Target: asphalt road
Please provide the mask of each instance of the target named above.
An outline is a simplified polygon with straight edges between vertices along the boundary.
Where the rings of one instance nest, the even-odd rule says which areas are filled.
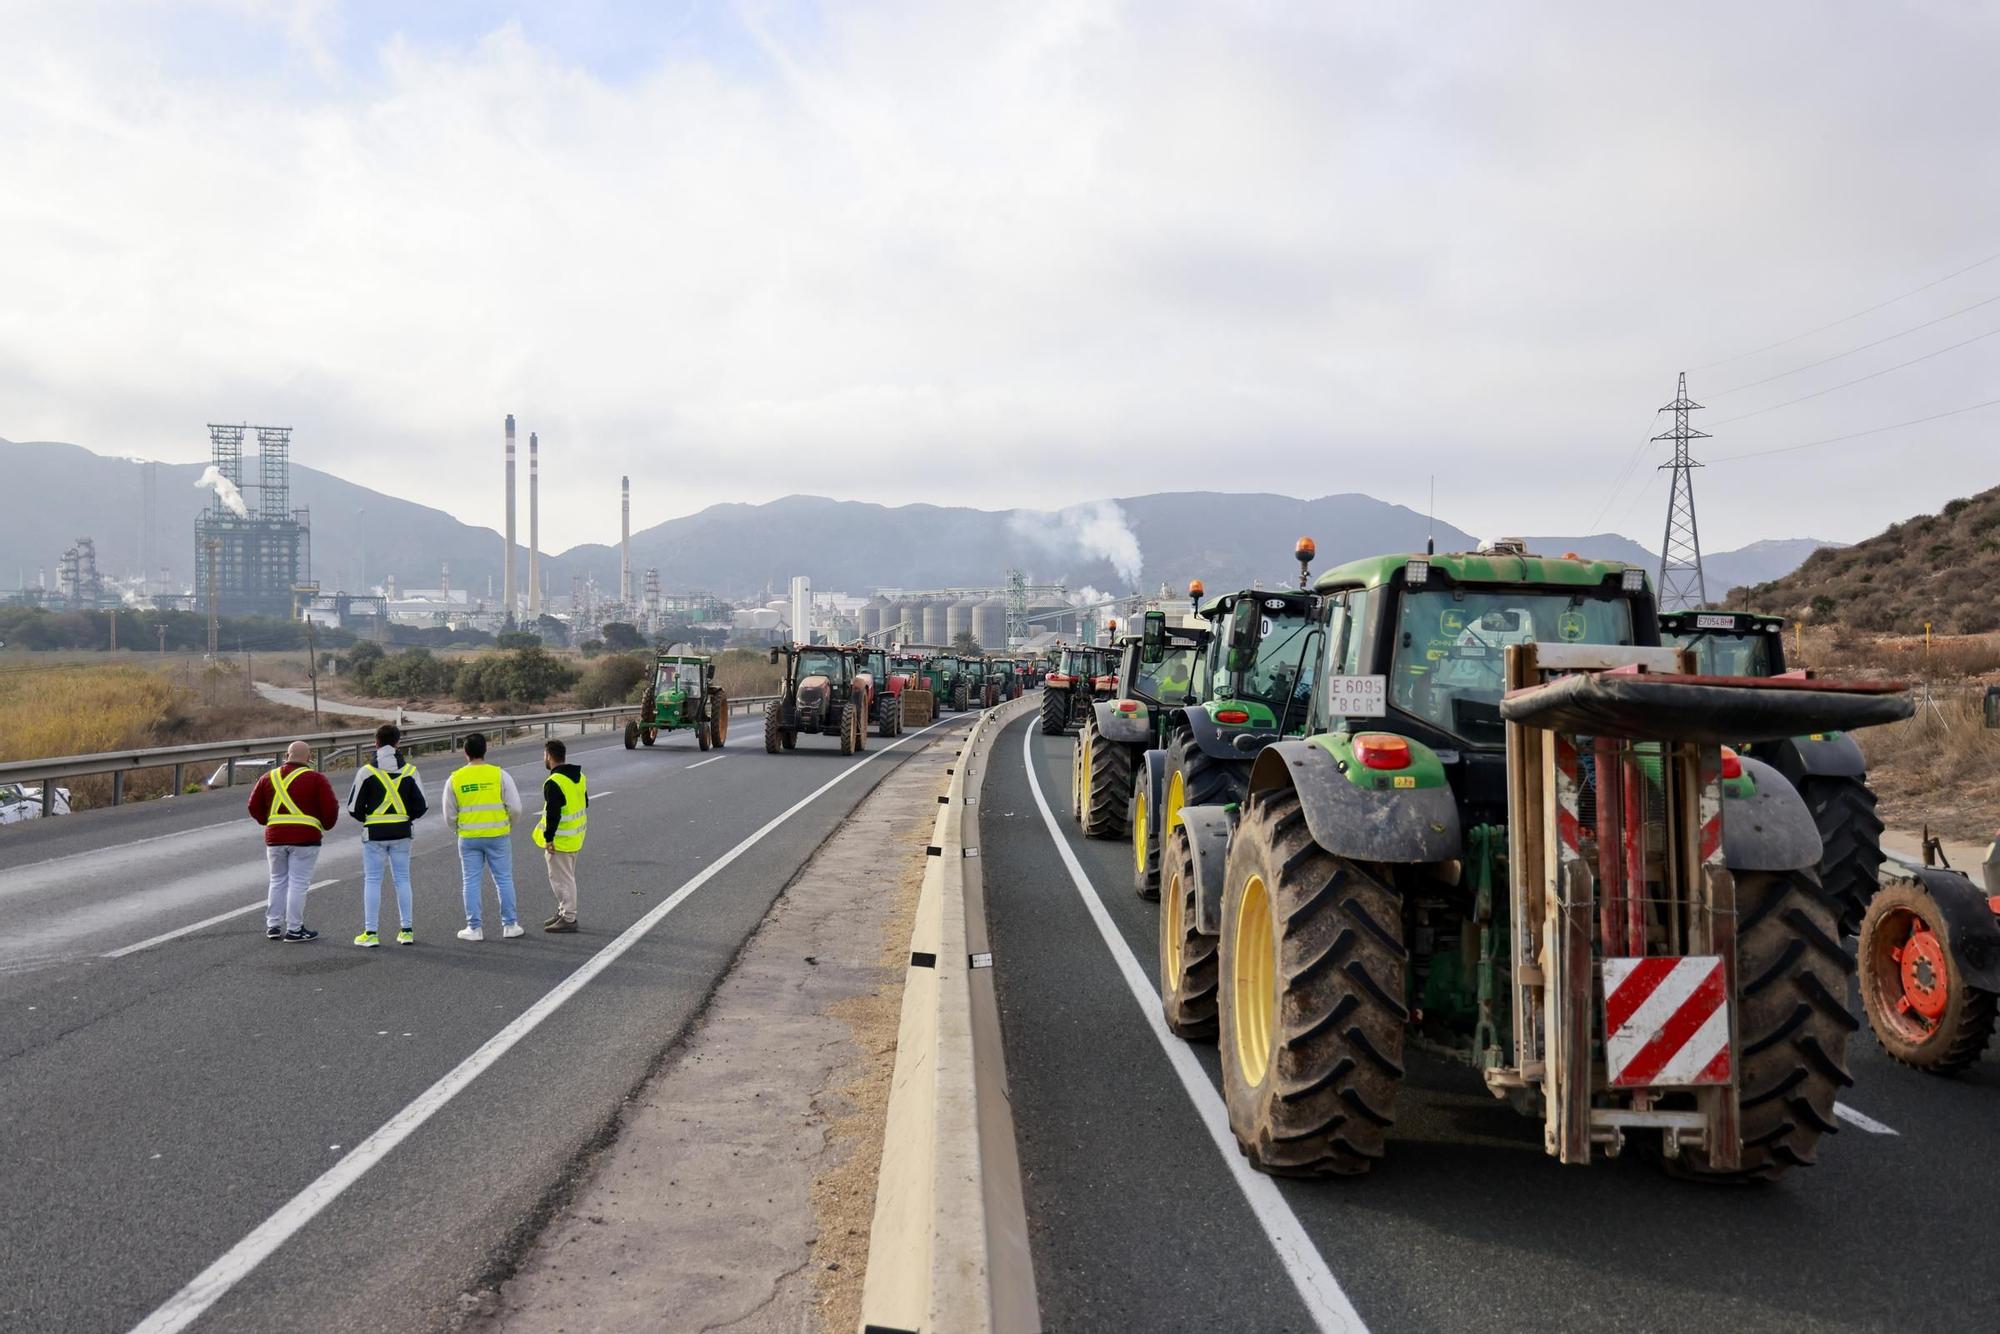
[[[2000,1320],[2000,1279],[1990,1235],[2000,1193],[2000,1060],[1991,1052],[1968,1076],[1944,1082],[1889,1063],[1865,1029],[1853,1037],[1845,1108],[1891,1134],[1849,1125],[1821,1145],[1820,1165],[1761,1188],[1721,1189],[1672,1181],[1635,1156],[1563,1168],[1542,1153],[1540,1127],[1492,1099],[1471,1070],[1412,1053],[1388,1160],[1363,1179],[1244,1183],[1233,1141],[1200,1108],[1220,1109],[1215,1047],[1191,1048],[1193,1092],[1176,1073],[1165,1035],[1138,1000],[1061,856],[1025,777],[1031,753],[1043,796],[1143,988],[1156,987],[1155,908],[1131,892],[1128,844],[1083,840],[1068,814],[1070,741],[1041,737],[1029,719],[1002,737],[982,795],[982,850],[1006,1053],[1040,1298],[1049,1331],[1337,1329],[1346,1302],[1353,1327],[1374,1330],[1988,1330]],[[1338,1285],[1311,1309],[1300,1293],[1318,1271]],[[1285,1255],[1287,1234],[1303,1237],[1300,1250]]]
[[[261,834],[242,812],[247,788],[38,822],[0,832],[0,1311],[4,1331],[111,1331],[133,1329],[283,1208],[297,1228],[261,1261],[234,1264],[220,1297],[193,1329],[255,1331],[412,1330],[438,1327],[510,1261],[621,1104],[688,1024],[786,882],[874,784],[912,750],[968,724],[970,714],[844,760],[827,738],[802,737],[797,751],[768,757],[742,718],[727,750],[700,755],[686,735],[628,754],[615,736],[573,740],[594,792],[576,936],[544,936],[536,927],[553,905],[524,825],[514,836],[523,938],[502,941],[489,888],[486,943],[463,944],[458,869],[450,837],[435,820],[417,826],[417,946],[360,950],[359,830],[346,820],[330,834],[306,916],[322,938],[299,946],[264,939]],[[410,1126],[409,1109],[457,1068],[462,1084],[385,1155],[355,1149]],[[496,751],[531,803],[539,789],[539,745]],[[732,860],[661,917],[666,900],[733,852]],[[321,1174],[367,1168],[335,1195]],[[446,760],[420,764],[435,802]],[[792,807],[841,774],[851,775],[787,816]],[[620,937],[650,913],[654,929]],[[317,1181],[330,1198],[298,1197]]]

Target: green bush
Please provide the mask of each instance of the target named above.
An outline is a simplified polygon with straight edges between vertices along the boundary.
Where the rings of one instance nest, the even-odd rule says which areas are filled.
[[[634,700],[641,691],[651,671],[647,660],[630,654],[618,654],[597,659],[583,673],[575,693],[576,703],[580,708],[601,708]]]
[[[465,704],[495,703],[538,703],[575,684],[577,672],[538,646],[480,656],[463,662],[456,673],[455,694]]]

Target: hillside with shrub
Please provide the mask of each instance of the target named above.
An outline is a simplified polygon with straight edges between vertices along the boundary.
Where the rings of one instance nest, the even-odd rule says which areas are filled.
[[[1927,621],[1938,634],[1983,634],[2000,628],[2000,530],[2000,486],[1947,504],[1939,514],[1916,516],[1852,547],[1819,549],[1788,576],[1729,594],[1729,605],[1808,619],[1811,623],[1876,634],[1922,634]]]

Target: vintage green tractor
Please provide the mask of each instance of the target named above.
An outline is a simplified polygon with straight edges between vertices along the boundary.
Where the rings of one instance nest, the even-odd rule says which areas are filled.
[[[641,702],[639,719],[628,721],[624,730],[625,749],[635,749],[640,743],[652,747],[661,735],[680,730],[694,730],[699,750],[722,747],[728,734],[728,704],[725,692],[714,683],[715,667],[712,660],[703,656],[662,653],[658,653]]]
[[[1864,910],[1877,888],[1884,859],[1881,846],[1883,827],[1867,777],[1865,757],[1852,736],[1836,731],[1747,744],[1742,751],[1773,766],[1799,790],[1813,814],[1825,849],[1820,869],[1822,889],[1839,904],[1843,933],[1857,932]],[[1787,677],[1783,619],[1745,612],[1679,611],[1660,615],[1662,639],[1694,650],[1698,672],[1715,675]]]
[[[1307,737],[1274,741],[1255,760],[1237,820],[1224,807],[1187,805],[1168,842],[1160,918],[1161,991],[1171,1024],[1186,1037],[1217,1036],[1229,1124],[1252,1165],[1276,1174],[1361,1174],[1383,1157],[1410,1047],[1467,1061],[1496,1097],[1543,1122],[1546,1151],[1568,1164],[1619,1152],[1631,1136],[1682,1176],[1759,1181],[1812,1162],[1848,1076],[1846,986],[1854,965],[1840,944],[1835,907],[1817,885],[1820,837],[1805,802],[1774,768],[1728,745],[1889,722],[1912,712],[1901,686],[1695,674],[1693,652],[1663,645],[1645,572],[1613,562],[1539,558],[1514,545],[1474,554],[1392,556],[1348,563],[1318,578],[1320,649]]]
[[[800,733],[837,736],[841,755],[849,755],[864,749],[874,685],[855,653],[833,645],[780,645],[770,650],[770,662],[783,667],[780,695],[766,706],[763,737],[767,753],[794,750]]]
[[[1118,649],[1083,645],[1063,645],[1052,668],[1045,674],[1042,682],[1041,729],[1044,735],[1064,735],[1072,726],[1080,726],[1090,714],[1092,704],[1115,693],[1114,679],[1118,657]]]

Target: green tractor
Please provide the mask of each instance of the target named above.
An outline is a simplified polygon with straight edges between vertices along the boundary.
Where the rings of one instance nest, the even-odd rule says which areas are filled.
[[[1142,634],[1121,636],[1117,697],[1093,702],[1080,727],[1074,755],[1073,811],[1088,835],[1116,834],[1126,825],[1142,828],[1149,817],[1144,797],[1135,790],[1134,776],[1144,769],[1146,753],[1159,747],[1173,711],[1197,704],[1204,679],[1200,669],[1210,633],[1206,628],[1168,628],[1164,614],[1153,610],[1142,617]],[[1145,847],[1142,837],[1134,845]]]
[[[657,653],[653,670],[640,705],[640,718],[628,721],[624,730],[624,747],[630,751],[640,745],[653,746],[661,735],[681,730],[694,730],[699,750],[722,747],[728,734],[728,702],[725,692],[714,683],[715,667],[710,657],[664,653]]]
[[[1813,814],[1825,848],[1819,870],[1823,890],[1839,904],[1843,933],[1854,934],[1877,887],[1884,858],[1880,844],[1883,827],[1867,777],[1865,757],[1853,737],[1837,731],[1748,744],[1743,751],[1773,766],[1798,789]],[[1694,651],[1698,672],[1713,675],[1787,677],[1782,618],[1743,612],[1679,611],[1660,615],[1662,639]]]
[[[1073,726],[1082,726],[1092,711],[1092,705],[1116,695],[1117,649],[1082,645],[1063,645],[1055,662],[1042,680],[1041,729],[1044,735],[1063,736]]]
[[[1188,804],[1168,837],[1160,918],[1160,987],[1171,1025],[1185,1037],[1217,1037],[1229,1125],[1254,1167],[1283,1175],[1360,1174],[1383,1158],[1410,1047],[1464,1060],[1498,1098],[1543,1121],[1546,1151],[1570,1164],[1638,1142],[1678,1175],[1725,1181],[1764,1180],[1812,1162],[1847,1074],[1849,958],[1817,878],[1820,838],[1807,804],[1777,770],[1729,745],[1888,722],[1912,712],[1901,687],[1694,674],[1693,652],[1663,645],[1645,571],[1621,563],[1535,557],[1515,542],[1476,554],[1389,556],[1347,563],[1318,577],[1317,663],[1305,737],[1274,740],[1256,756],[1239,808]]]
[[[1143,898],[1157,898],[1165,837],[1178,825],[1178,811],[1187,804],[1230,808],[1241,801],[1253,762],[1264,746],[1304,728],[1322,636],[1316,595],[1303,588],[1315,550],[1311,539],[1301,539],[1294,549],[1301,568],[1300,588],[1287,590],[1246,589],[1220,595],[1199,606],[1199,613],[1213,628],[1196,671],[1195,703],[1168,708],[1156,747],[1144,753],[1131,781],[1129,808],[1112,811],[1099,827],[1101,837],[1132,836],[1134,846],[1134,889]],[[1132,825],[1135,812],[1146,818]]]

